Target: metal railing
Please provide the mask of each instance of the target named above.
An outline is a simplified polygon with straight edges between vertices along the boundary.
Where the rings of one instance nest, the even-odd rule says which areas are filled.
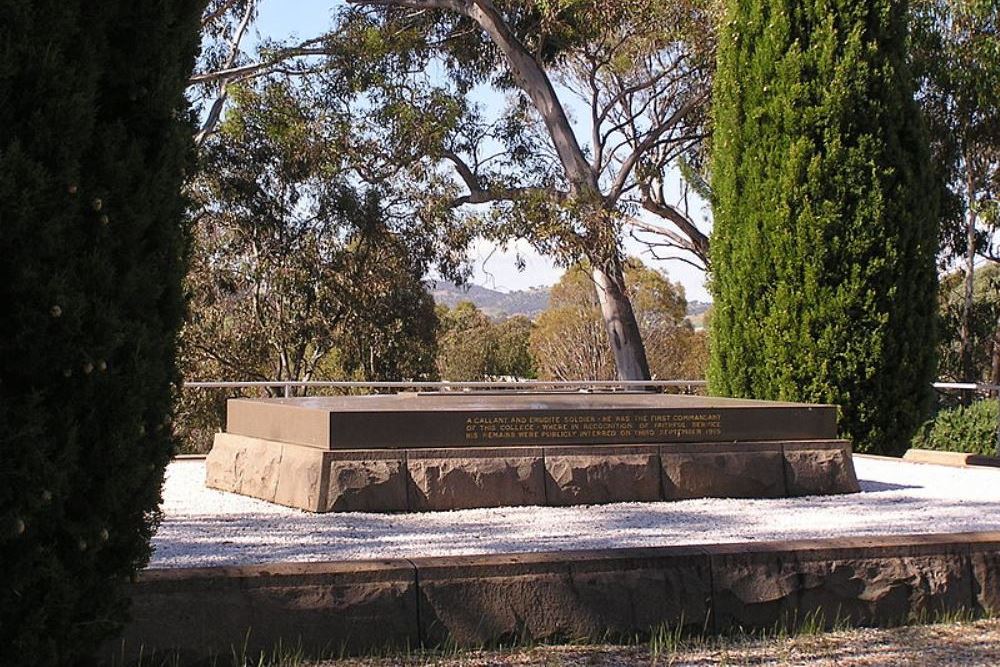
[[[705,388],[707,384],[704,380],[644,380],[632,381],[610,380],[580,381],[540,381],[536,380],[514,381],[429,382],[397,381],[369,382],[357,381],[191,381],[182,383],[185,389],[227,389],[234,390],[279,388],[282,396],[291,397],[294,389],[311,390],[320,389],[353,392],[361,390],[375,391],[388,389],[407,391],[421,390],[442,392],[525,391],[600,391],[611,392],[653,388],[661,391],[673,389],[686,394],[692,394]],[[935,382],[931,386],[938,391],[963,391],[988,396],[1000,396],[1000,385],[983,383]],[[995,442],[997,456],[1000,456],[1000,401],[998,401],[996,437]]]
[[[464,393],[509,393],[530,391],[569,392],[624,392],[638,389],[690,394],[701,391],[706,383],[700,380],[598,381],[535,381],[414,382],[392,381],[371,382],[353,381],[309,381],[276,380],[272,381],[190,381],[183,384],[184,392],[175,421],[175,431],[182,442],[182,453],[199,453],[207,451],[215,434],[225,427],[226,399],[251,395],[286,396],[373,393],[387,391],[423,391],[457,395]]]
[[[183,383],[184,388],[229,389],[258,388],[281,388],[284,396],[290,396],[293,388],[318,388],[352,390],[361,389],[387,389],[453,391],[488,391],[495,390],[518,391],[545,389],[550,390],[578,390],[589,389],[620,390],[632,388],[673,388],[682,389],[687,393],[692,393],[695,388],[704,388],[707,383],[701,380],[648,380],[626,381],[617,380],[599,381],[548,381],[527,380],[523,381],[486,381],[452,382],[390,381],[378,382],[344,381],[193,381]]]

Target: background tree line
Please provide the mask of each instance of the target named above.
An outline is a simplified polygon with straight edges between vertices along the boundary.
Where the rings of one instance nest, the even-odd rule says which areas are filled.
[[[786,178],[764,199],[747,189],[739,195],[754,221],[776,200],[815,217],[814,240],[824,260],[792,268],[797,250],[782,239],[771,256],[760,253],[762,238],[736,231],[740,259],[714,267],[729,245],[710,253],[709,236],[696,225],[686,203],[689,189],[703,195],[725,219],[724,154],[734,146],[718,132],[726,116],[716,79],[718,26],[740,21],[744,10],[723,2],[545,4],[511,2],[483,15],[469,3],[354,3],[335,13],[330,31],[296,44],[268,44],[251,54],[240,50],[241,27],[255,15],[256,2],[219,3],[205,30],[217,38],[193,79],[212,111],[239,103],[240,90],[265,88],[279,81],[298,91],[304,105],[326,113],[340,187],[376,195],[381,214],[398,238],[433,235],[423,266],[439,263],[461,281],[463,245],[477,235],[500,242],[522,237],[569,268],[566,306],[541,318],[531,336],[532,370],[542,377],[636,377],[689,375],[683,340],[705,349],[700,336],[663,322],[651,327],[638,303],[649,290],[624,256],[622,242],[628,233],[643,240],[654,257],[673,257],[709,268],[717,300],[729,286],[762,285],[735,299],[745,310],[720,313],[713,392],[843,403],[845,435],[866,433],[884,404],[895,406],[886,424],[856,438],[859,448],[881,448],[887,430],[898,431],[897,450],[927,411],[927,394],[914,403],[892,397],[924,382],[899,370],[921,368],[920,378],[931,380],[933,340],[941,333],[942,374],[976,377],[977,339],[990,340],[975,302],[973,257],[990,256],[996,179],[996,7],[980,0],[923,0],[886,4],[894,22],[877,28],[839,20],[851,11],[816,5],[826,24],[796,15],[740,47],[770,60],[798,40],[823,40],[831,49],[820,66],[867,72],[870,58],[891,62],[895,74],[870,90],[842,85],[828,100],[808,101],[817,114],[833,108],[846,129],[836,145],[870,142],[830,169],[843,174],[841,185],[821,192],[817,175],[796,190]],[[512,362],[499,359],[495,333],[468,313],[443,321],[436,363],[423,366],[428,373],[465,379],[508,376]],[[963,260],[963,299],[934,314],[932,253],[943,269],[957,256]],[[873,191],[858,171],[865,158],[927,172],[910,195],[881,179]],[[850,124],[876,112],[860,108],[882,88],[894,96],[885,104],[912,119],[893,128]],[[232,140],[223,114],[209,114],[197,138],[209,148]],[[753,73],[766,95],[742,101],[765,109],[784,83],[765,67]],[[785,120],[761,145],[814,139]],[[914,213],[904,238],[863,249],[862,237],[895,239],[887,227]],[[812,75],[807,56],[792,54],[788,85]],[[504,95],[507,105],[488,111],[475,97],[484,86]],[[373,377],[352,367],[357,353],[327,370],[344,377]],[[475,332],[483,350],[462,349],[462,326]],[[899,141],[916,151],[912,156],[875,154]],[[888,293],[918,284],[927,292],[900,300]],[[843,359],[852,345],[859,355],[834,373],[829,359]],[[905,363],[896,359],[915,337],[923,342]],[[724,348],[741,338],[746,346],[723,362]],[[883,383],[866,374],[882,363],[890,370]],[[774,346],[758,345],[759,331],[778,333]],[[538,333],[558,327],[574,335],[563,340]],[[805,219],[792,216],[780,222],[786,235]],[[842,234],[856,239],[839,252],[830,243]],[[866,191],[875,198],[871,207],[849,203]],[[951,337],[958,337],[957,371],[952,371]],[[670,180],[681,183],[680,196],[670,199]],[[784,285],[785,295],[770,296],[771,285]],[[741,273],[744,260],[758,263],[749,273]],[[851,55],[863,45],[876,55]],[[414,312],[410,324],[431,320]],[[746,163],[756,179],[761,164]],[[767,381],[768,368],[785,375]],[[764,13],[784,11],[762,2]],[[919,150],[929,143],[934,159]]]

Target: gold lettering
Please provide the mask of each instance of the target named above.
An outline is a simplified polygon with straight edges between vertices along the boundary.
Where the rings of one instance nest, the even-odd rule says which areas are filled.
[[[631,413],[593,414],[487,415],[470,417],[465,420],[465,439],[470,442],[483,440],[534,443],[555,442],[566,443],[607,440],[610,444],[619,441],[641,443],[650,443],[718,437],[723,435],[721,413],[704,412]]]

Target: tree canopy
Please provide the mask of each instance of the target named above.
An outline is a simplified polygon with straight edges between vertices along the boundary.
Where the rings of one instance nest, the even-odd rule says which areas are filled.
[[[382,198],[374,188],[361,193],[343,178],[343,156],[338,150],[337,136],[343,129],[335,116],[314,105],[302,90],[286,83],[270,82],[257,89],[237,89],[237,105],[228,113],[220,136],[204,146],[202,167],[190,186],[198,197],[194,261],[188,279],[194,305],[182,339],[190,373],[267,380],[309,380],[335,372],[366,379],[424,379],[433,374],[435,320],[433,303],[421,280],[436,252],[420,234],[408,234],[408,225],[387,219]],[[338,364],[330,364],[335,351]]]
[[[504,378],[529,379],[535,377],[535,363],[528,350],[528,340],[534,324],[525,316],[516,316],[493,321],[470,301],[461,301],[452,309],[438,305],[438,314],[441,325],[439,332],[438,370],[443,379],[453,381],[499,380]]]
[[[525,237],[540,251],[565,264],[588,258],[619,375],[641,377],[649,374],[644,351],[624,287],[621,242],[623,224],[650,231],[694,262],[706,261],[707,238],[672,197],[666,183],[668,170],[682,158],[697,162],[702,143],[715,22],[711,0],[691,0],[667,4],[647,1],[541,4],[516,0],[499,4],[464,2],[354,2],[338,15],[333,31],[297,44],[262,48],[258,63],[240,63],[238,46],[245,22],[252,19],[254,1],[215,4],[206,17],[215,50],[193,80],[205,91],[217,92],[212,111],[224,101],[235,81],[281,69],[323,80],[326,103],[341,108],[355,127],[347,142],[359,180],[378,185],[399,208],[457,237],[479,235],[501,242]],[[478,95],[489,88],[507,97],[501,108],[478,102]],[[574,105],[587,109],[577,120]]]

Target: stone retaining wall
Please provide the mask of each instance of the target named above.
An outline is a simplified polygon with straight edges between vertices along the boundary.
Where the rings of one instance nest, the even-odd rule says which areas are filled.
[[[526,505],[570,505],[671,500],[707,497],[762,498],[858,492],[858,486],[848,441],[839,440],[679,443],[648,445],[513,446],[413,449],[329,450],[220,432],[206,461],[206,486],[314,512],[343,511],[381,512],[443,510]]]
[[[133,619],[122,640],[107,648],[110,662],[158,651],[179,653],[182,665],[217,655],[269,653],[276,645],[300,648],[306,656],[325,657],[406,647],[448,645],[469,647],[517,641],[563,641],[641,636],[660,626],[682,626],[693,632],[724,632],[734,629],[773,629],[811,618],[830,626],[841,620],[864,625],[889,625],[961,610],[1000,610],[1000,533],[955,534],[517,554],[192,569],[150,570],[142,573],[133,590]]]

